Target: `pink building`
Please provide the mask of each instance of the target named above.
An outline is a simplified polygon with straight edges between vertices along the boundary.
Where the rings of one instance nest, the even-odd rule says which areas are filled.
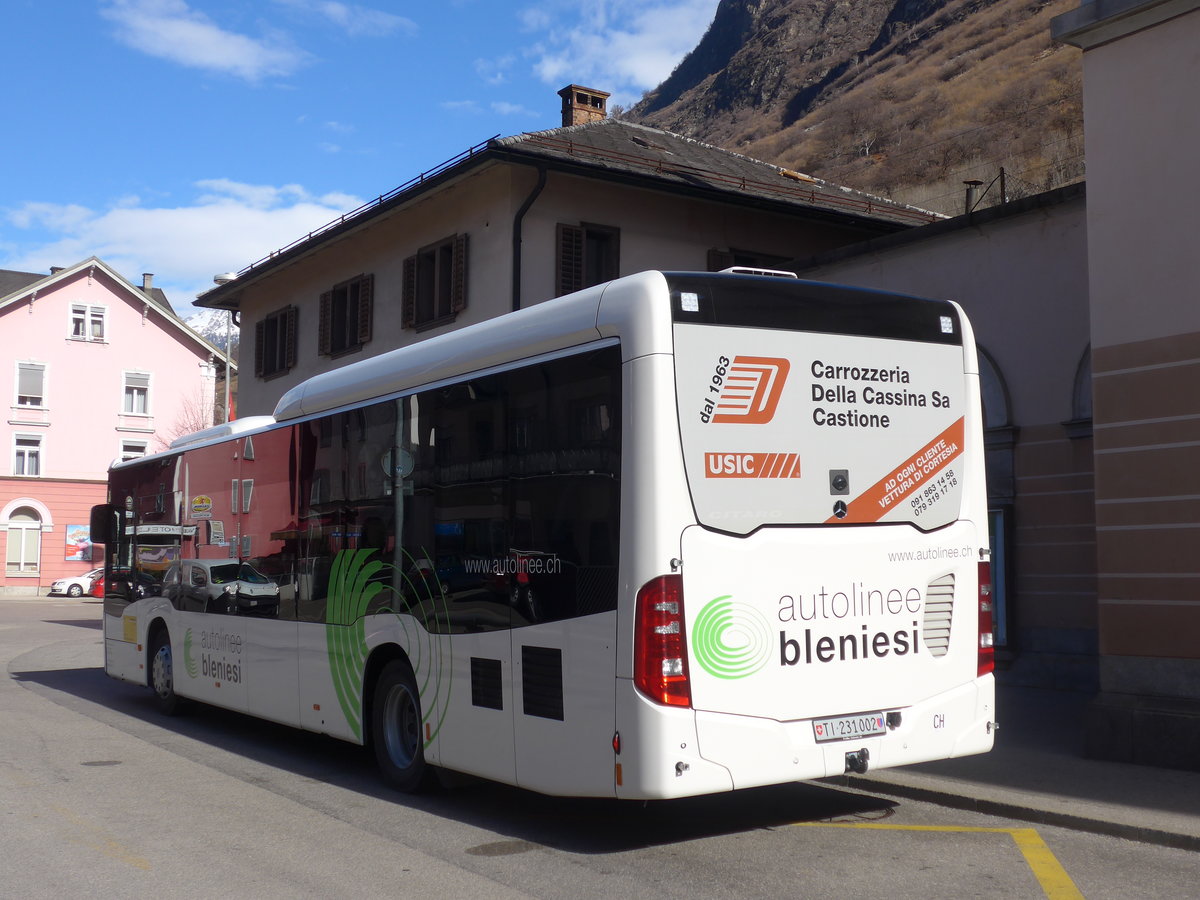
[[[106,471],[113,460],[143,455],[164,448],[174,437],[212,424],[215,370],[222,353],[177,317],[161,290],[152,287],[150,274],[137,288],[96,256],[47,275],[0,270],[0,401],[9,407],[0,436],[0,555],[5,563],[0,574],[0,595],[33,595],[47,590],[56,579],[85,573],[103,562],[92,558],[88,533],[89,507],[106,499]]]

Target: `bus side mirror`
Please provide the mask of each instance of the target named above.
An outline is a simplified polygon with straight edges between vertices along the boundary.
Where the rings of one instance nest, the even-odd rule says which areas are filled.
[[[120,514],[117,508],[109,504],[100,504],[92,507],[90,515],[90,540],[94,543],[113,545],[119,543],[120,529]]]

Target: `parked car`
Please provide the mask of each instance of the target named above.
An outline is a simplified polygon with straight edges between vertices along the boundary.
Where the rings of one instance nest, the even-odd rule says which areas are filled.
[[[133,599],[140,599],[150,596],[162,595],[162,583],[151,574],[144,571],[138,571],[131,574],[129,568],[113,568],[113,577],[133,583]]]
[[[164,593],[176,608],[193,611],[229,614],[277,615],[279,601],[279,586],[249,564],[227,559],[184,559],[169,568],[164,578]]]
[[[95,568],[81,575],[56,580],[51,584],[50,595],[62,594],[75,598],[91,592],[95,581],[103,574],[103,568]]]
[[[112,576],[116,583],[126,585],[127,590],[132,585],[130,600],[143,598],[162,594],[162,583],[151,574],[139,571],[131,574],[128,567],[113,569]],[[95,597],[104,598],[106,584],[102,569],[98,569],[99,576],[95,579],[90,593]]]

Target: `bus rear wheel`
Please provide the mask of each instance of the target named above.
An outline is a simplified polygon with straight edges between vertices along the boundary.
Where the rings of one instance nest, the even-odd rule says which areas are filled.
[[[420,697],[411,668],[405,661],[393,660],[384,667],[377,681],[372,702],[372,734],[376,760],[386,781],[397,790],[412,793],[425,789],[430,783],[430,767],[425,763]]]

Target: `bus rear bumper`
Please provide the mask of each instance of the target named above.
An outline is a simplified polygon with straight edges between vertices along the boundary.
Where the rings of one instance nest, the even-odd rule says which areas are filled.
[[[995,727],[994,679],[989,675],[913,705],[901,709],[845,712],[890,712],[888,730],[884,735],[818,742],[812,719],[785,722],[726,714],[696,712],[696,727],[700,756],[729,770],[735,789],[839,775],[847,771],[847,754],[866,750],[869,769],[885,768],[986,752],[993,746]]]

